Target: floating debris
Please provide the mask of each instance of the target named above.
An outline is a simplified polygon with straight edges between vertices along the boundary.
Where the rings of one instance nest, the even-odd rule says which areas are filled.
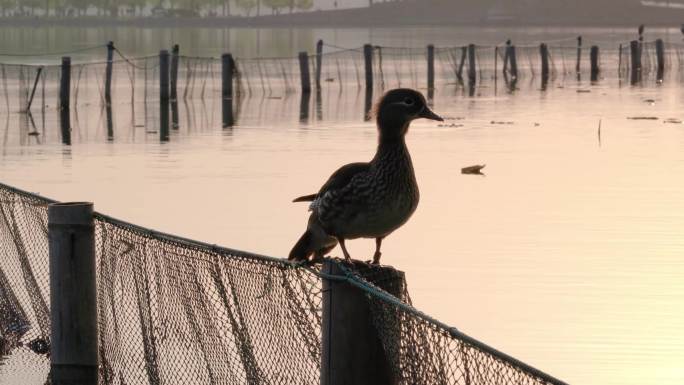
[[[447,120],[465,120],[465,117],[445,117],[442,119]]]
[[[156,130],[147,130],[146,133],[149,134],[155,134],[159,132]]]
[[[134,126],[134,127],[139,128],[145,127],[145,125],[143,124],[137,124],[135,125]]]
[[[589,93],[592,91],[588,89],[577,89],[576,92],[579,93]]]
[[[267,99],[274,100],[281,100],[282,98],[282,96],[268,96]]]
[[[463,124],[460,124],[452,123],[450,124],[439,124],[438,127],[452,128],[463,127]]]
[[[656,102],[656,100],[652,99],[647,99],[643,100],[644,103],[648,103],[652,105],[654,105]]]
[[[515,123],[512,121],[493,121],[493,119],[490,123],[490,124],[505,125],[512,125]]]
[[[31,136],[39,136],[40,134],[40,133],[36,131],[31,131],[33,132],[29,132],[28,135]]]
[[[534,126],[537,127],[541,125],[540,123],[536,122],[534,122]]]
[[[682,124],[682,120],[674,118],[668,118],[663,121],[663,123],[676,124]]]
[[[648,116],[638,116],[634,117],[627,117],[627,119],[632,120],[656,120],[660,119],[658,117]]]
[[[475,165],[462,168],[461,171],[462,174],[479,175],[485,175],[480,171],[487,166],[483,164],[484,165]]]
[[[333,82],[336,80],[333,78],[327,78],[326,77],[325,82]]]

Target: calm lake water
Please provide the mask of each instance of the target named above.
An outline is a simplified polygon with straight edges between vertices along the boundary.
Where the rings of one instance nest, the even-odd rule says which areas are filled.
[[[523,77],[514,93],[488,80],[471,96],[455,85],[440,84],[435,93],[433,110],[447,118],[446,125],[416,120],[407,137],[421,190],[421,203],[413,218],[383,243],[383,262],[405,271],[415,307],[552,375],[575,384],[680,384],[684,382],[684,199],[684,127],[681,123],[684,92],[679,74],[670,70],[661,86],[650,78],[633,87],[617,80],[615,66],[607,66],[598,84],[560,76],[541,92],[538,78]],[[294,197],[315,192],[334,169],[345,163],[371,159],[377,142],[374,124],[364,121],[364,92],[327,86],[322,92],[319,110],[302,122],[298,93],[246,97],[240,101],[237,125],[222,129],[220,101],[215,98],[180,103],[180,126],[168,143],[160,143],[156,133],[146,133],[146,120],[138,118],[141,106],[115,105],[115,140],[108,141],[98,100],[79,106],[72,147],[60,145],[57,111],[35,116],[40,137],[28,136],[31,124],[23,114],[0,112],[0,181],[62,201],[94,201],[97,210],[145,226],[208,242],[275,256],[285,256],[306,225],[306,205],[289,203]],[[217,55],[227,49],[244,56],[279,56],[311,48],[319,37],[335,45],[351,47],[367,42],[391,46],[458,45],[472,41],[492,45],[509,37],[526,43],[571,38],[580,33],[610,47],[633,36],[633,30],[470,30],[425,28],[401,30],[174,30],[6,29],[0,29],[0,47],[7,52],[56,52],[115,40],[120,49],[134,55],[149,54],[178,41],[188,55]],[[347,243],[353,258],[370,259],[375,248],[372,240],[357,240]],[[485,176],[461,175],[461,167],[486,163]],[[677,30],[648,31],[671,42],[682,40]],[[81,59],[98,59],[100,53],[83,53]],[[656,120],[632,120],[627,117],[652,117]]]

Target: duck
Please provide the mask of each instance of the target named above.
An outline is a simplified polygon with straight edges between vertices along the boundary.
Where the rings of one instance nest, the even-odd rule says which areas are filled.
[[[414,89],[398,88],[386,92],[375,105],[373,113],[378,131],[378,143],[375,155],[369,162],[357,162],[344,165],[334,172],[316,193],[298,197],[292,202],[310,202],[307,227],[290,252],[288,259],[292,261],[320,261],[339,244],[346,261],[352,260],[344,241],[361,238],[375,238],[376,247],[371,262],[376,265],[380,263],[382,242],[390,234],[406,223],[415,211],[419,202],[419,190],[410,154],[405,139],[412,121],[419,119],[444,120],[430,109],[424,96]]]

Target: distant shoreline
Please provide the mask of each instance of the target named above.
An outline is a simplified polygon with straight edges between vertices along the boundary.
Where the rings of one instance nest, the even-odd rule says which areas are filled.
[[[420,27],[438,26],[481,27],[567,27],[571,26],[584,27],[633,27],[642,23],[655,27],[674,27],[679,28],[684,19],[680,20],[675,16],[668,20],[650,21],[637,18],[608,18],[596,17],[591,19],[577,20],[572,19],[564,20],[518,20],[514,19],[484,20],[476,18],[445,18],[416,15],[409,17],[396,17],[391,20],[381,19],[360,9],[331,11],[318,11],[280,15],[266,15],[255,17],[145,17],[129,18],[97,17],[93,16],[76,18],[38,17],[0,17],[0,27],[42,27],[107,28],[125,27],[148,28],[319,28],[342,28],[405,27],[409,26]]]

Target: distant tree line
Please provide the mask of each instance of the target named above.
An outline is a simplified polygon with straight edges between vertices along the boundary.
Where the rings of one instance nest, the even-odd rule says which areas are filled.
[[[14,17],[18,16],[33,17],[73,17],[96,16],[123,17],[193,17],[202,16],[207,17],[230,16],[247,16],[290,13],[312,9],[314,0],[0,0],[0,15],[4,17]]]

